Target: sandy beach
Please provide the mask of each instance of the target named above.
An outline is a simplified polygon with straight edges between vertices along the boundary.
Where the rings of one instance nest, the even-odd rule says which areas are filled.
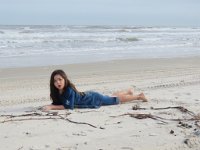
[[[200,150],[200,83],[200,57],[187,57],[189,58],[137,59],[117,60],[101,62],[80,64],[74,64],[55,66],[20,68],[10,68],[0,69],[0,150],[42,150],[46,149],[59,150],[86,150],[90,149],[95,150],[158,150],[181,150],[185,149]],[[51,103],[49,96],[49,84],[50,74],[55,69],[63,69],[80,91],[92,90],[109,95],[116,91],[129,88],[133,88],[135,93],[144,92],[149,101],[145,103],[137,101],[119,105],[108,106],[104,106],[98,109],[82,109],[42,112],[39,108],[44,105]],[[137,114],[145,114],[140,116]]]

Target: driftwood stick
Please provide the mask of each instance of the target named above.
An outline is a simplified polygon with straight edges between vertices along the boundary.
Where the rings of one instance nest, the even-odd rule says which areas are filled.
[[[190,111],[187,109],[181,106],[177,106],[171,107],[172,106],[168,107],[160,108],[155,108],[151,107],[151,109],[156,110],[169,109],[177,109],[181,111],[182,112],[190,114],[191,116],[195,116],[195,113],[191,111]]]
[[[40,113],[32,112],[34,113],[30,113],[18,115],[0,115],[0,117],[14,118],[19,117],[34,116],[58,116],[58,114],[58,112],[49,112],[44,114]],[[67,116],[71,114],[72,113],[67,113],[65,114],[59,114],[60,115],[67,115]]]
[[[73,121],[67,118],[62,117],[64,116],[58,115],[61,119],[66,120],[72,123],[79,124],[85,124],[95,128],[97,128],[97,127],[89,123],[83,122],[79,122]]]
[[[158,120],[164,123],[168,123],[162,120],[175,121],[199,121],[200,119],[200,118],[197,118],[193,117],[195,118],[183,119],[169,119],[165,118],[150,114],[138,114],[130,113],[126,113],[121,115],[115,116],[109,116],[112,117],[116,117],[128,115],[131,117],[138,119],[145,119],[150,118],[156,120]]]
[[[128,116],[138,119],[145,119],[150,118],[156,120],[158,120],[166,124],[168,123],[162,120],[163,118],[150,114],[138,114],[130,113],[126,113],[121,115],[115,116],[109,116],[112,117],[116,117],[128,115]]]
[[[53,118],[50,117],[46,118],[28,118],[14,119],[10,119],[2,121],[0,123],[10,122],[19,121],[32,120],[40,120],[53,119],[60,119],[58,118]]]
[[[32,120],[39,120],[54,119],[58,119],[65,120],[72,123],[79,124],[83,124],[88,125],[94,128],[98,128],[97,127],[89,123],[83,122],[79,122],[73,121],[69,119],[62,116],[63,114],[58,114],[58,112],[49,112],[45,114],[39,113],[34,112],[34,113],[25,114],[19,115],[1,115],[0,117],[18,118],[19,118],[21,119],[8,119],[0,122],[1,123],[10,122],[17,121]],[[29,117],[27,116],[31,116],[31,118],[21,118],[22,117]],[[72,113],[68,113],[70,114],[65,114],[67,116]],[[35,117],[33,116],[37,116],[37,118]],[[43,118],[38,118],[41,117]],[[47,116],[49,117],[46,117]]]
[[[152,110],[157,110],[172,109],[177,109],[181,111],[182,112],[187,113],[192,116],[195,116],[195,113],[191,111],[190,111],[187,109],[181,106],[169,106],[171,107],[167,107],[157,108],[151,107]],[[134,105],[132,108],[132,110],[147,110],[147,108],[142,108],[137,105]]]
[[[18,117],[33,116],[43,116],[41,115],[43,114],[39,113],[34,112],[34,113],[23,114],[19,115],[0,115],[0,117],[7,117],[11,118]],[[46,116],[47,116],[47,115],[46,114]]]

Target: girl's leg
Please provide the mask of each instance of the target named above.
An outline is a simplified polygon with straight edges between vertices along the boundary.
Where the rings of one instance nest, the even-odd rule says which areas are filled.
[[[113,93],[112,96],[125,95],[133,95],[133,89],[129,88],[128,90],[120,91]]]
[[[122,102],[122,103],[131,101],[136,100],[142,100],[143,102],[147,102],[147,100],[144,94],[142,93],[141,93],[137,95],[134,95],[120,94],[116,96],[119,98],[120,102]]]

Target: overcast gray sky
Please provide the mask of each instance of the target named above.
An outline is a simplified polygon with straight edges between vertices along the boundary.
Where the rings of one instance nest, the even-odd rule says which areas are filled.
[[[146,26],[200,26],[200,0],[0,0],[0,25],[123,25]]]

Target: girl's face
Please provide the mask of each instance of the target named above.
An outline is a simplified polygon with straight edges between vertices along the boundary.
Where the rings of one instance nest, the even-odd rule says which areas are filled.
[[[60,91],[62,91],[64,89],[65,85],[65,81],[63,77],[60,75],[58,74],[54,76],[54,86]]]

